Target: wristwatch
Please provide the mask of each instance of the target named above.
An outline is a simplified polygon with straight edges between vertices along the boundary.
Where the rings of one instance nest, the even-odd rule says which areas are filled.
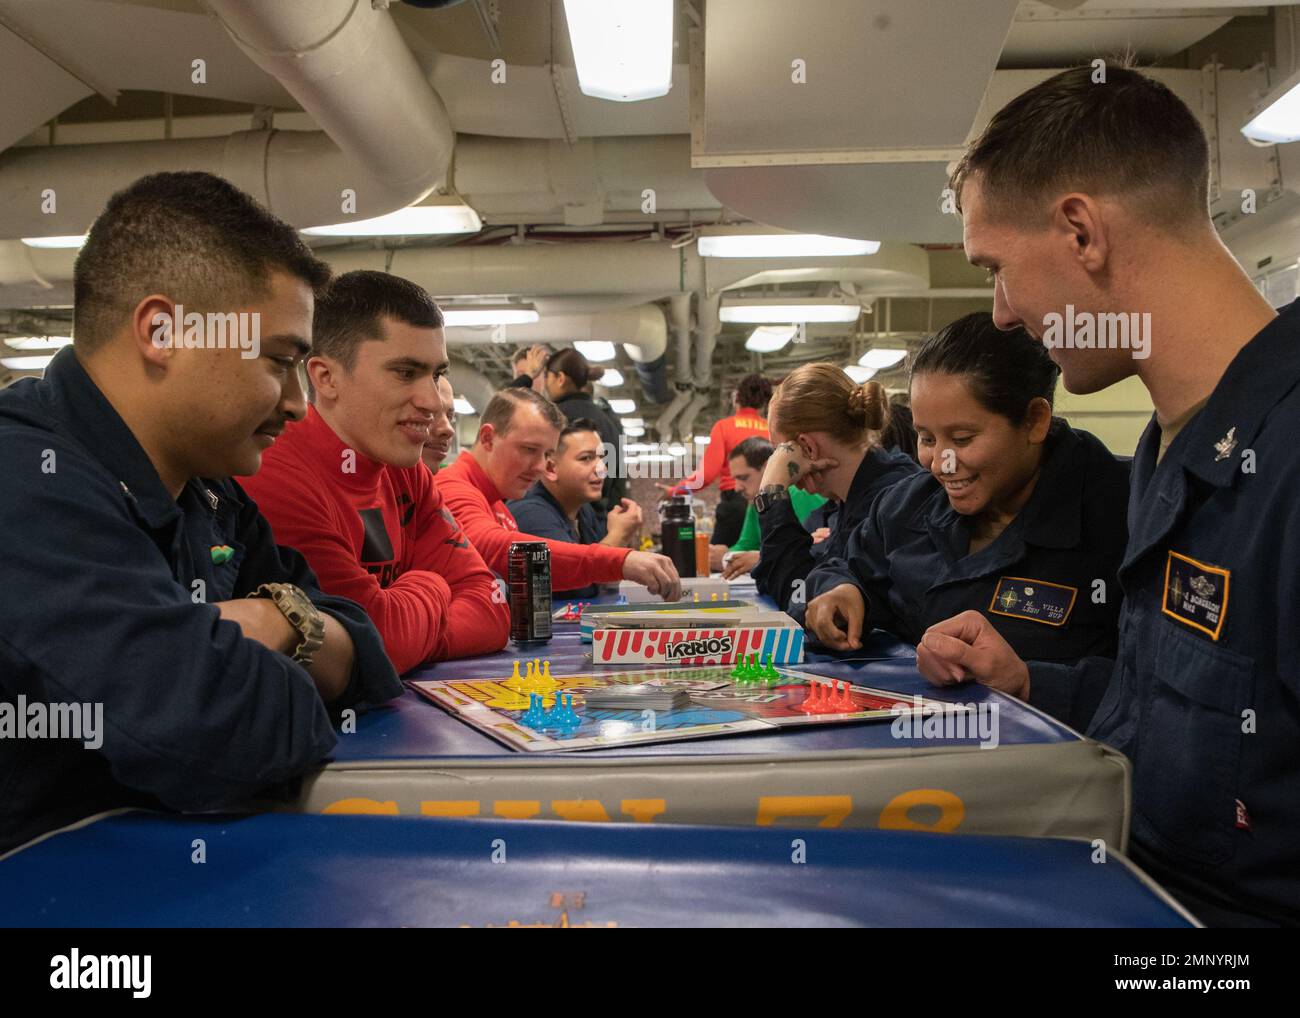
[[[286,583],[270,583],[261,585],[247,596],[251,598],[267,598],[271,600],[294,628],[301,634],[301,640],[292,653],[292,659],[304,667],[309,667],[316,652],[323,646],[325,627],[322,615],[303,591],[295,585]]]
[[[754,504],[756,512],[762,514],[775,502],[789,499],[788,488],[784,485],[774,484],[763,487],[755,497]]]

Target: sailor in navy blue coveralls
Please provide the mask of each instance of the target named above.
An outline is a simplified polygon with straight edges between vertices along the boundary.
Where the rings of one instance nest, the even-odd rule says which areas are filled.
[[[1292,303],[1236,355],[1205,405],[1181,430],[1157,465],[1160,428],[1153,418],[1136,451],[1128,516],[1130,541],[1119,575],[1126,595],[1116,662],[1082,661],[1083,679],[1108,687],[1088,734],[1124,752],[1134,762],[1132,855],[1208,924],[1300,923],[1300,561],[1300,305]],[[1056,667],[1029,661],[1032,702],[1034,686]]]
[[[1098,439],[1057,419],[1049,432],[1040,474],[1027,504],[993,543],[970,554],[971,520],[954,510],[943,487],[928,471],[900,481],[882,495],[849,540],[843,557],[825,561],[808,576],[808,600],[848,582],[862,591],[865,606],[863,632],[881,627],[914,644],[935,623],[969,609],[980,611],[1022,657],[1073,664],[1084,656],[1113,654],[1116,644],[1120,598],[1115,576],[1127,538],[1122,509],[1128,497],[1129,465],[1111,454]],[[1103,691],[1093,686],[1088,695],[1059,696],[1040,705],[1068,723],[1085,727]],[[1054,683],[1078,681],[1074,676],[1046,677],[1039,687],[1045,694]]]
[[[314,575],[298,552],[275,545],[268,523],[235,481],[192,479],[174,500],[129,428],[67,347],[54,358],[43,380],[23,380],[0,393],[0,442],[7,473],[0,495],[0,530],[14,536],[39,525],[41,534],[8,541],[0,586],[0,702],[102,704],[102,745],[92,750],[73,740],[0,738],[0,851],[97,811],[129,805],[201,811],[225,807],[298,777],[325,758],[338,739],[309,673],[289,658],[243,636],[237,624],[221,620],[216,602],[245,596],[264,583],[294,583],[347,630],[354,645],[354,668],[348,688],[329,708],[390,699],[402,690],[374,626],[355,602],[319,593]]]

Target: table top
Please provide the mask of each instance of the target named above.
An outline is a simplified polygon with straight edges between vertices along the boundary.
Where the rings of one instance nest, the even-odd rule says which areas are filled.
[[[1022,703],[973,683],[949,690],[933,688],[915,669],[914,648],[878,630],[867,637],[862,650],[849,659],[806,651],[804,663],[792,667],[861,685],[961,704],[998,703],[999,745],[1071,742],[1080,738],[1074,731]],[[337,762],[452,757],[533,757],[512,751],[408,690],[401,698],[359,715],[355,732],[341,736],[333,757]],[[778,732],[727,736],[584,751],[581,756],[706,756],[713,755],[811,753],[850,749],[897,749],[935,746],[932,740],[894,737],[889,721],[789,728]],[[577,623],[557,623],[552,641],[523,653],[512,645],[495,654],[437,664],[408,672],[406,679],[478,679],[511,676],[513,662],[538,657],[549,659],[554,676],[583,671],[624,670],[618,666],[594,670],[588,657],[590,645],[581,643]],[[944,747],[979,744],[975,737],[943,740]],[[738,591],[733,585],[733,595],[764,602],[742,586]]]
[[[903,832],[736,828],[277,814],[181,817],[130,811],[106,816],[41,839],[0,861],[0,926],[455,926],[459,925],[634,926],[1187,926],[1187,916],[1125,859],[1113,853],[1101,864],[1085,841],[1038,838],[1000,838]]]

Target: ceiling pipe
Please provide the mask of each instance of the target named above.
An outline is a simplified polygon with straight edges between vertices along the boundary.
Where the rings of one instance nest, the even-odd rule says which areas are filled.
[[[679,441],[684,441],[691,435],[695,420],[710,398],[709,394],[704,391],[696,391],[682,412],[677,421],[674,430]],[[666,441],[672,441],[672,436],[663,436]]]
[[[885,244],[873,255],[833,258],[826,257],[771,259],[709,259],[707,274],[693,244],[679,249],[663,241],[637,242],[579,242],[543,245],[525,244],[502,246],[460,245],[384,250],[321,251],[322,256],[340,273],[357,269],[388,271],[416,282],[438,296],[522,295],[539,297],[620,294],[631,304],[665,293],[717,291],[778,282],[848,281],[865,294],[929,287],[929,258],[925,251],[911,244]]]
[[[669,441],[674,420],[689,401],[692,394],[690,348],[691,318],[690,309],[692,293],[686,292],[673,295],[670,299],[669,315],[675,342],[675,394],[655,423],[656,430],[662,439]]]
[[[692,434],[696,418],[709,399],[709,392],[713,379],[713,358],[718,334],[721,329],[719,314],[722,296],[718,291],[710,295],[701,296],[697,303],[697,318],[695,354],[695,382],[696,395],[681,414],[675,429],[682,438]]]
[[[494,327],[448,327],[445,331],[448,343],[452,345],[479,344],[496,341],[527,345],[542,342],[606,341],[623,344],[624,348],[634,360],[648,361],[663,356],[667,343],[667,327],[662,310],[653,304],[643,304],[635,307],[583,315],[565,315],[547,316],[534,323],[503,326],[503,339]]]
[[[283,86],[347,156],[368,170],[371,178],[389,191],[395,209],[424,197],[444,179],[456,141],[444,103],[425,78],[386,7],[359,0],[207,0],[210,8],[245,54]],[[298,187],[313,178],[309,175],[293,182]]]
[[[473,328],[449,327],[445,331],[448,344],[454,346],[500,342],[523,345],[538,343],[566,344],[581,341],[604,341],[620,343],[635,366],[646,398],[655,404],[668,400],[665,352],[667,344],[667,327],[663,311],[652,303],[634,307],[588,314],[546,315],[534,323],[503,326],[501,333],[494,327]]]
[[[361,269],[388,271],[417,283],[440,298],[459,296],[512,296],[544,298],[609,297],[633,306],[669,293],[706,290],[703,260],[690,248],[676,249],[664,242],[605,243],[577,242],[564,244],[489,246],[458,245],[355,250],[319,249],[317,253],[338,273]],[[912,244],[884,244],[875,255],[843,258],[709,259],[708,281],[713,291],[774,282],[853,281],[860,295],[913,291],[929,287],[928,253]],[[70,282],[76,251],[52,251],[40,262],[42,278],[54,285]],[[58,180],[65,182],[74,201],[80,200],[78,189],[95,190],[94,184],[84,184],[85,166],[68,161]],[[12,150],[0,158],[0,194],[12,182],[5,170],[10,158],[31,151],[60,155],[63,149]],[[301,187],[288,200],[319,203],[320,190]],[[208,160],[218,160],[228,139],[217,139],[214,149],[194,151]],[[0,307],[28,306],[15,295],[0,287]],[[7,217],[24,214],[0,204],[0,234],[10,224]],[[159,146],[192,144],[157,142]],[[691,374],[688,359],[683,379]]]
[[[294,227],[318,225],[346,220],[344,191],[354,194],[357,219],[380,215],[419,201],[444,179],[456,138],[440,99],[424,79],[387,13],[350,0],[279,0],[275,4],[213,0],[212,6],[246,52],[285,86],[326,131],[251,130],[220,137],[12,148],[0,155],[0,235],[13,238],[82,234],[103,209],[111,195],[141,177],[159,171],[207,170],[226,178]]]

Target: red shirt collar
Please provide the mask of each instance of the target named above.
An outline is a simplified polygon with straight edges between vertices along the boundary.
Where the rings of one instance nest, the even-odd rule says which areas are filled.
[[[308,454],[326,468],[329,475],[337,478],[339,483],[346,488],[366,492],[376,489],[386,464],[371,459],[346,444],[319,413],[314,405],[309,404],[306,419],[299,423],[286,425],[286,435],[292,430],[296,437],[304,440]],[[345,462],[344,453],[353,453]],[[342,469],[346,463],[351,469]]]
[[[469,450],[463,450],[453,465],[454,468],[462,471],[466,479],[487,498],[489,504],[504,503],[503,497],[493,482]]]

